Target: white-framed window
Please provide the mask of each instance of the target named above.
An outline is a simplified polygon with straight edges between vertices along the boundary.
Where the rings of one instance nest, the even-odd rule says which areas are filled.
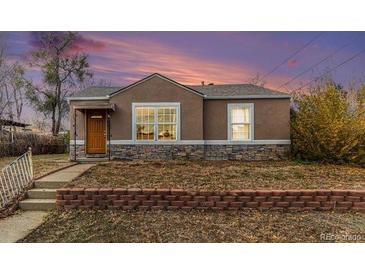
[[[180,103],[132,103],[132,120],[133,140],[137,142],[172,142],[180,140]]]
[[[228,111],[227,115],[228,119],[228,140],[235,141],[248,141],[253,140],[254,132],[254,103],[235,103],[233,104],[228,104]]]

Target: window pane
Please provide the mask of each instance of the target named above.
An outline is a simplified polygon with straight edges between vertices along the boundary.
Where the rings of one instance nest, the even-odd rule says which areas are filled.
[[[250,136],[249,135],[249,128],[250,126],[246,124],[247,125],[232,125],[232,140],[248,140]]]
[[[159,124],[158,127],[158,140],[176,140],[176,125],[174,124]]]
[[[143,108],[138,108],[140,107],[136,108],[136,122],[138,123],[142,123],[143,121]]]
[[[136,122],[139,123],[154,123],[154,108],[148,107],[137,107],[136,110]]]
[[[136,136],[137,140],[154,140],[154,125],[146,124],[137,124],[136,127]]]
[[[158,108],[158,122],[161,123],[172,123],[176,122],[176,108],[166,107],[162,108]]]
[[[250,116],[249,108],[245,107],[233,107],[231,111],[231,117],[232,123],[249,123],[250,121],[250,119],[249,114]]]
[[[147,120],[148,118],[147,122],[150,123],[154,123],[154,108],[148,108],[148,116]]]
[[[135,108],[135,112],[136,118],[135,117],[136,133],[136,140],[145,141],[152,141],[161,140],[159,141],[177,140],[177,108],[172,106],[160,107],[150,107],[146,106],[144,107],[140,106]],[[156,130],[157,137],[154,135]],[[155,114],[157,115],[156,120],[155,119]]]

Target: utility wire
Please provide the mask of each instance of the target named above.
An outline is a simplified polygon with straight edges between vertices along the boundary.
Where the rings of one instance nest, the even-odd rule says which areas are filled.
[[[360,37],[360,35],[358,35],[348,43],[345,44],[330,54],[324,58],[307,69],[303,71],[288,81],[277,88],[278,89],[279,89],[287,85],[296,79],[307,73],[309,71],[316,67],[327,60],[335,55],[343,49],[347,47]]]
[[[321,32],[313,38],[308,42],[301,47],[288,57],[282,62],[280,63],[276,66],[270,71],[263,76],[260,80],[262,81],[263,79],[271,74],[284,64],[286,63],[296,55],[311,44],[321,36],[325,33],[323,32]]]
[[[313,82],[314,82],[326,75],[335,70],[341,66],[351,61],[356,58],[360,55],[365,52],[365,49],[362,50],[344,61],[337,65],[333,68],[326,72],[316,78],[305,84],[294,90],[293,92],[295,92],[307,86]]]

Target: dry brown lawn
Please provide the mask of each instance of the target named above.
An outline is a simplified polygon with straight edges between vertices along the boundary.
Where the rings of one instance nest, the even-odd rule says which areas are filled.
[[[48,216],[43,224],[27,236],[22,242],[355,242],[365,242],[365,214],[350,212],[345,213],[333,212],[294,212],[247,210],[232,212],[227,211],[219,212],[192,210],[188,212],[182,211],[152,211],[142,212],[134,211],[130,212],[103,210],[105,211],[81,211],[73,210],[62,212],[53,212]],[[333,238],[324,239],[322,235],[328,235]]]
[[[239,189],[312,189],[316,188],[351,189],[365,189],[365,168],[355,166],[312,163],[306,163],[294,161],[239,162],[234,161],[131,161],[114,161],[107,163],[102,163],[92,168],[81,177],[68,186],[93,187],[143,187],[150,188],[160,187],[183,188],[192,190],[203,189],[216,190]]]
[[[194,210],[190,211],[114,211],[110,210],[90,211],[71,210],[62,212],[54,211],[48,215],[44,223],[25,238],[21,242],[349,242],[356,241],[365,242],[365,214],[353,212],[289,212],[281,210],[254,210],[246,209],[234,212],[230,211],[219,212]],[[114,161],[98,164],[75,181],[69,186],[92,187],[167,187],[191,189],[212,189],[217,190],[250,188],[255,189],[265,188],[280,189],[313,188],[336,188],[365,189],[365,168],[347,165],[335,165],[289,161],[275,162],[251,162],[205,161],[188,162],[176,161]],[[331,235],[337,237],[327,241],[320,236]]]
[[[47,154],[45,155],[33,155],[33,162],[34,174],[35,178],[36,178],[45,174],[55,169],[70,165],[69,156],[69,154]],[[0,169],[9,164],[18,157],[2,157],[4,158],[0,158]]]

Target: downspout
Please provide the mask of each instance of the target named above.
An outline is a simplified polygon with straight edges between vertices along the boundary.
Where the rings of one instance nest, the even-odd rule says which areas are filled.
[[[107,122],[108,138],[108,159],[110,162],[111,158],[111,133],[110,124],[111,126],[110,119],[110,114],[108,109],[107,111]]]

